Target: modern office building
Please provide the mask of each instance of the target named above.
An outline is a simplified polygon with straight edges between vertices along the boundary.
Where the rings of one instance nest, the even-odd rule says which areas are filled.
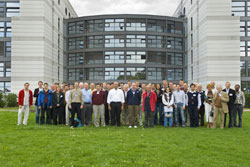
[[[216,83],[220,83],[224,85],[226,81],[231,81],[232,84],[239,84],[241,80],[240,71],[240,16],[232,16],[232,0],[181,0],[179,5],[174,15],[178,17],[185,17],[187,20],[187,53],[188,75],[188,83],[197,82],[204,84],[205,85],[211,81],[215,81]]]
[[[145,82],[157,82],[161,83],[165,79],[173,81],[184,79],[185,74],[184,29],[184,20],[180,18],[169,17],[165,16],[141,15],[101,15],[75,18],[65,20],[66,30],[67,34],[65,40],[67,48],[66,54],[67,62],[67,82],[83,81],[99,83],[104,81],[109,82],[117,81],[124,82],[127,80]]]

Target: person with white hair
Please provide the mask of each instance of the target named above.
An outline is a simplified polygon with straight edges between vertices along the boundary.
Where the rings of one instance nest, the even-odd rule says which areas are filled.
[[[123,86],[124,98],[125,98],[124,109],[122,112],[122,119],[123,125],[128,125],[129,123],[129,121],[128,114],[129,116],[128,109],[127,94],[129,90],[129,86],[130,85],[126,84]]]
[[[81,117],[83,127],[85,125],[90,125],[92,120],[92,93],[90,89],[89,90],[89,85],[88,83],[84,83],[84,87],[85,88],[81,89],[84,101],[84,106],[82,110],[81,111]],[[82,84],[81,82],[80,85]]]

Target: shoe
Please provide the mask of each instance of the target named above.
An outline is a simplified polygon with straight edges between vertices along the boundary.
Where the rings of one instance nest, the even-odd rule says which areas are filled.
[[[129,128],[132,128],[132,126],[129,126]]]
[[[134,126],[134,128],[137,128],[137,126]]]
[[[74,129],[73,125],[72,127],[71,125],[71,129]]]
[[[22,124],[17,124],[17,126],[20,126]]]

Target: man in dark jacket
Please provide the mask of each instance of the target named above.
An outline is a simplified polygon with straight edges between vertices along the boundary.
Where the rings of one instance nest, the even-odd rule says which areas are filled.
[[[205,108],[204,104],[205,98],[205,92],[202,88],[202,86],[200,83],[198,86],[198,91],[200,95],[201,99],[201,103],[200,110],[198,112],[198,117],[200,120],[200,126],[204,126],[204,122]]]
[[[38,106],[38,96],[41,90],[42,92],[43,88],[43,82],[41,81],[39,81],[38,84],[39,87],[34,90],[34,96],[36,99],[35,103],[36,109],[36,116],[35,120],[36,118],[36,123],[39,124],[40,111],[41,111]]]
[[[229,123],[228,127],[231,128],[233,127],[233,116],[234,104],[236,97],[236,95],[235,90],[231,89],[230,86],[231,88],[231,84],[230,82],[226,82],[225,86],[227,87],[224,89],[223,90],[225,93],[226,91],[229,97],[229,102],[226,104],[228,104],[229,116]],[[224,123],[224,127],[226,127],[226,123],[227,113],[225,113]]]
[[[57,120],[59,116],[59,124],[60,124],[64,123],[62,122],[63,116],[64,100],[64,94],[65,93],[61,92],[61,87],[59,86],[56,87],[56,92],[54,92],[52,96],[53,110],[54,114],[53,112],[53,121],[54,125],[57,125]]]

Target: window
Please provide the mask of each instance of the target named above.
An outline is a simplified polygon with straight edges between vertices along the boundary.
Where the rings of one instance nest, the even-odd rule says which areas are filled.
[[[191,6],[193,2],[192,0],[191,0]]]
[[[116,47],[124,47],[125,45],[124,40],[124,36],[122,35],[106,35],[105,38],[105,48]]]
[[[11,22],[6,22],[6,37],[11,37],[11,33],[12,29],[11,26]]]
[[[2,62],[0,62],[0,77],[4,77],[4,63]]]
[[[18,10],[20,10],[20,6],[19,2],[7,2],[6,5],[6,17],[19,16],[20,11]]]
[[[60,5],[60,0],[58,0],[58,5]]]
[[[148,47],[151,48],[164,48],[166,44],[165,45],[166,37],[164,36],[148,36]]]
[[[103,48],[103,36],[88,36],[87,39],[86,43],[87,41],[87,48]]]
[[[6,42],[5,45],[5,55],[7,56],[11,56],[11,42]]]
[[[147,79],[150,80],[164,80],[165,78],[165,72],[163,71],[166,71],[162,68],[148,68],[147,73]]]
[[[124,80],[125,78],[125,68],[105,68],[105,80]]]
[[[68,74],[68,80],[73,81],[78,81],[83,80],[83,75],[84,77],[83,73],[83,69],[69,69]]]
[[[144,19],[127,19],[126,27],[126,31],[146,31],[146,20]]]
[[[191,34],[191,46],[193,46],[193,34]]]
[[[126,46],[129,47],[146,47],[146,36],[144,35],[127,35],[126,38]]]
[[[241,67],[240,65],[241,71],[241,77],[246,77],[246,61],[241,61]]]
[[[175,42],[173,37],[168,37],[167,40],[167,48],[170,49],[174,49],[175,47]]]
[[[5,8],[5,3],[4,2],[0,2],[0,17],[5,17],[5,9],[4,6]]]
[[[11,77],[11,68],[9,67],[5,69],[5,76],[7,77]]]
[[[127,68],[126,71],[126,79],[129,80],[145,80],[146,78],[146,69],[144,68]]]
[[[179,49],[182,50],[183,48],[183,42],[182,38],[175,38],[175,49]]]
[[[124,19],[106,19],[105,22],[105,31],[123,31],[125,30],[124,26],[125,22],[124,24]]]
[[[86,21],[86,32],[103,32],[104,26],[103,20],[90,20]]]
[[[193,18],[191,16],[191,24],[190,22],[191,28],[191,32],[193,29]]]
[[[90,68],[88,69],[87,78],[85,79],[90,80],[103,80],[103,68]]]
[[[168,53],[168,64],[171,65],[183,65],[183,55],[179,53]]]
[[[0,57],[1,57],[5,56],[4,49],[5,43],[1,41],[0,42]]]
[[[116,51],[114,52],[105,52],[105,64],[124,64],[125,62],[125,57],[124,53],[125,55],[124,51]]]
[[[103,52],[86,52],[85,55],[85,60],[86,64],[102,64],[103,62]]]
[[[172,21],[168,21],[167,24],[167,32],[170,33],[175,33],[175,29],[174,31],[175,27],[175,23]]]
[[[246,16],[245,6],[245,2],[232,2],[232,14],[235,16]]]
[[[68,13],[68,11],[66,7],[65,9],[65,15],[69,14]]]
[[[169,69],[167,70],[168,80],[173,81],[178,81],[182,79],[183,79],[183,69]]]
[[[68,42],[68,46],[69,50],[76,49],[80,49],[84,48],[84,45],[83,38],[81,37],[77,38],[70,38]]]
[[[166,53],[164,52],[148,52],[148,58],[147,63],[150,64],[166,64]]]
[[[183,39],[182,38],[178,38],[168,37],[167,40],[167,48],[170,49],[175,49],[182,50],[183,48]]]
[[[148,23],[148,31],[153,32],[166,32],[166,21],[162,20],[150,20],[149,18]]]
[[[191,50],[191,64],[193,64],[193,50]]]
[[[0,37],[5,37],[5,33],[4,35],[5,31],[5,22],[0,22]]]
[[[192,68],[191,66],[191,80],[195,79],[194,78],[193,66]]]
[[[83,64],[83,53],[70,53],[68,59],[68,65],[78,65]]]
[[[146,52],[144,51],[136,51],[138,52],[134,51],[127,51],[126,56],[126,63],[129,64],[142,64],[146,63]]]

